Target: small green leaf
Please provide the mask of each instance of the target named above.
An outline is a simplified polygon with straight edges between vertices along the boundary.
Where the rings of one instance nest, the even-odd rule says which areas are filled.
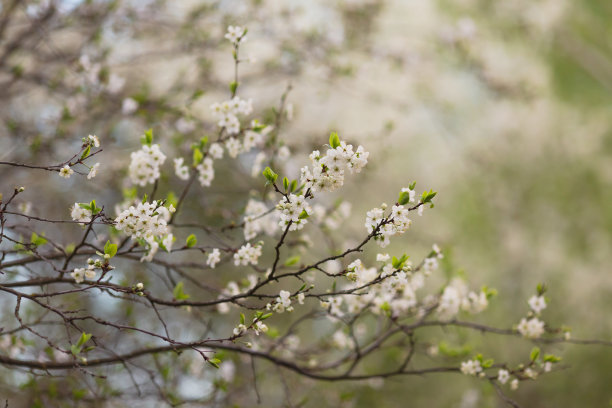
[[[482,368],[489,368],[493,366],[494,362],[494,360],[492,359],[486,359],[488,360],[484,360],[481,365],[482,365]]]
[[[74,356],[78,356],[80,353],[80,347],[79,347],[75,345],[71,345],[71,352]]]
[[[298,182],[297,180],[293,180],[290,185],[290,192],[294,192],[297,188],[298,186]]]
[[[428,191],[430,192],[423,192],[421,200],[424,203],[432,202],[430,201],[436,196],[437,192],[435,192],[432,190]]]
[[[144,132],[144,136],[141,139],[142,144],[145,145],[151,145],[153,140],[153,131],[152,129],[148,129],[148,130]]]
[[[409,192],[407,192],[403,191],[402,193],[401,191],[398,200],[398,204],[403,205],[404,205],[408,203],[410,199],[410,195]]]
[[[536,361],[540,354],[540,348],[538,347],[534,347],[531,352],[530,355],[530,360],[532,361]]]
[[[304,210],[303,209],[299,216],[299,219],[305,219],[309,217],[309,214]]]
[[[217,358],[211,358],[213,359],[209,359],[208,362],[210,364],[216,368],[218,369],[221,362],[221,360]]]
[[[187,238],[186,241],[186,245],[189,249],[197,244],[197,239],[195,235],[194,234],[190,234]]]
[[[110,256],[111,258],[114,257],[117,252],[117,245],[110,242],[108,239],[104,247],[104,252],[105,254]]]
[[[299,255],[295,255],[295,256],[289,258],[285,261],[284,265],[287,266],[291,266],[296,264],[300,261],[300,257]]]
[[[36,246],[41,246],[47,243],[48,242],[47,239],[42,236],[39,236],[37,233],[33,232],[31,236],[31,243]]]
[[[266,167],[262,173],[267,180],[269,184],[274,184],[276,181],[278,177],[278,176],[270,167]]]
[[[183,292],[183,287],[184,285],[182,281],[179,281],[173,290],[173,295],[175,300],[185,300],[190,298],[191,297]]]
[[[289,188],[289,179],[286,177],[283,178],[283,183],[284,191],[287,192]]]
[[[273,313],[266,313],[268,314],[263,314],[259,319],[259,320],[263,320],[267,319],[273,315]]]
[[[242,313],[240,313],[240,323],[244,325],[245,323],[245,315]]]
[[[340,140],[338,135],[337,132],[332,132],[330,135],[329,142],[330,146],[334,149],[340,146]]]
[[[193,165],[197,165],[202,162],[204,156],[203,155],[202,151],[198,148],[194,148],[193,153]]]
[[[91,151],[91,147],[89,144],[84,151],[81,156],[81,160],[83,160],[88,157]]]
[[[556,356],[551,354],[546,354],[548,355],[544,355],[543,360],[545,362],[557,363],[557,362],[561,361],[561,357]]]
[[[92,334],[88,334],[83,332],[80,337],[78,341],[77,346],[80,347],[84,345],[92,336]]]
[[[238,82],[234,81],[232,81],[229,86],[231,91],[232,95],[235,95],[238,85],[239,85]]]

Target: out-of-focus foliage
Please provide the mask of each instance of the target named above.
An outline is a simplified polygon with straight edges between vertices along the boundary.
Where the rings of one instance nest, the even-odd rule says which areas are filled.
[[[59,7],[48,13],[35,2],[3,1],[1,13],[14,13],[19,23],[0,28],[0,161],[5,154],[22,161],[47,163],[90,132],[105,136],[108,157],[127,157],[144,129],[153,126],[169,149],[184,149],[194,136],[214,131],[206,127],[209,104],[225,94],[232,77],[231,61],[217,41],[228,24],[239,23],[250,27],[249,49],[258,62],[245,66],[240,79],[246,96],[256,95],[261,116],[271,118],[286,84],[291,80],[296,119],[283,131],[286,143],[293,148],[312,148],[315,137],[333,128],[373,146],[386,157],[368,177],[371,196],[387,195],[406,179],[417,179],[441,191],[426,230],[416,225],[411,233],[414,252],[426,252],[432,239],[453,250],[446,269],[463,268],[471,278],[494,285],[500,292],[487,316],[516,322],[526,307],[525,300],[541,280],[550,286],[550,316],[571,326],[580,337],[611,338],[610,265],[612,261],[612,32],[612,3],[595,0],[496,1],[472,0],[427,2],[418,0],[289,2],[263,1],[55,2]],[[304,406],[425,406],[458,407],[500,406],[493,389],[481,388],[472,378],[404,378],[343,385],[300,380],[298,396],[309,395]],[[572,348],[565,354],[573,374],[561,371],[519,389],[512,396],[526,406],[605,406],[612,397],[610,383],[611,353],[601,348]],[[25,184],[38,193],[30,201],[48,200],[59,217],[74,200],[87,201],[90,195],[121,191],[120,178],[101,176],[93,192],[67,189],[71,197],[51,196],[58,188],[15,169],[2,169],[2,187]],[[529,353],[529,343],[520,349],[504,339],[488,343],[479,335],[457,334],[453,346],[467,346],[511,359]],[[91,85],[82,71],[84,54],[94,63],[102,61],[98,81],[107,86],[113,73],[127,80],[119,92]],[[41,379],[18,391],[16,383],[0,384],[0,394],[61,393],[53,379]],[[284,393],[274,372],[257,379],[264,403],[281,405]],[[202,203],[232,192],[231,185],[243,183],[241,176],[219,168],[229,181],[213,188]],[[353,211],[358,221],[373,203],[363,198],[363,189],[355,189],[354,196],[360,198]],[[128,96],[140,104],[132,117],[122,113],[122,102]],[[187,136],[176,128],[180,118],[192,119],[196,128]],[[234,402],[247,406],[255,401],[255,395],[239,395]],[[432,342],[444,337],[440,329],[431,329]],[[185,210],[198,215],[196,202]],[[398,356],[389,355],[383,364],[392,364]],[[11,52],[12,41],[26,45]],[[244,389],[252,385],[246,382],[231,389]],[[115,169],[124,168],[127,163],[116,161]],[[201,215],[214,221],[214,212]]]

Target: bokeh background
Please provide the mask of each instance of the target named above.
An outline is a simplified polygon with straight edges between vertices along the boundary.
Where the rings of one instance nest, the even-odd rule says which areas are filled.
[[[612,3],[596,0],[475,0],[167,1],[34,1],[14,2],[3,0],[0,13],[15,17],[0,33],[0,160],[51,164],[64,159],[62,153],[79,145],[80,138],[94,132],[102,139],[104,150],[100,180],[86,189],[17,169],[0,168],[0,185],[5,192],[14,185],[27,185],[34,212],[66,217],[66,208],[75,201],[89,201],[92,193],[110,203],[119,203],[130,152],[137,148],[142,130],[153,126],[158,141],[175,152],[215,127],[208,106],[224,97],[233,75],[230,49],[221,36],[229,23],[249,27],[249,39],[243,50],[257,61],[241,67],[241,96],[253,98],[260,117],[269,116],[289,82],[293,119],[284,126],[280,138],[300,159],[284,169],[296,174],[308,151],[325,142],[330,130],[337,130],[343,139],[362,144],[371,152],[368,173],[342,192],[353,204],[353,217],[346,233],[361,232],[365,210],[395,198],[398,189],[416,180],[418,187],[438,190],[436,207],[417,220],[408,236],[388,249],[423,256],[435,241],[446,250],[445,269],[460,270],[473,282],[497,288],[499,295],[481,319],[508,328],[525,313],[526,301],[540,281],[548,284],[550,301],[545,320],[570,326],[575,338],[612,338],[612,277]],[[299,381],[294,394],[309,394],[304,406],[391,407],[399,406],[474,407],[501,407],[492,389],[483,388],[474,380],[453,375],[389,379],[385,383],[333,384]],[[606,407],[612,399],[612,351],[603,347],[557,346],[568,368],[523,385],[513,396],[527,407]],[[526,354],[532,345],[496,337],[431,331],[432,338],[458,337],[473,348],[509,360]],[[209,194],[230,197],[241,181],[231,165],[218,169],[217,180],[228,180]],[[102,65],[102,89],[83,84],[82,55]],[[260,379],[263,401],[273,406],[283,404],[277,379],[271,374]],[[139,110],[127,116],[121,108],[127,96],[139,102]],[[126,80],[119,90],[108,90],[110,73]],[[241,171],[249,174],[252,156],[238,162]],[[10,393],[14,384],[5,385],[2,392]],[[197,203],[187,209],[198,215]],[[194,125],[186,129],[180,119]]]

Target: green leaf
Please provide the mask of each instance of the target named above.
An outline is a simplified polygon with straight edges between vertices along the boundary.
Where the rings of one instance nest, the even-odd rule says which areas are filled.
[[[405,192],[400,192],[400,194],[398,200],[398,204],[403,205],[404,205],[408,203],[410,199],[410,195],[409,192],[407,192],[403,191]]]
[[[197,165],[202,162],[204,156],[203,155],[202,151],[198,148],[194,148],[193,155],[193,165]]]
[[[289,179],[286,177],[283,178],[283,183],[284,191],[287,192],[289,188]]]
[[[78,356],[79,355],[81,350],[80,347],[79,347],[75,345],[71,345],[71,352],[74,356]]]
[[[530,360],[532,361],[536,361],[540,354],[540,348],[538,347],[534,347],[531,352],[530,355]]]
[[[278,176],[270,167],[266,167],[262,173],[267,180],[269,184],[274,184],[278,177]]]
[[[239,85],[238,82],[234,81],[232,81],[229,86],[231,91],[232,95],[235,95],[238,85]]]
[[[92,336],[92,334],[88,334],[83,332],[80,337],[78,341],[77,345],[79,348],[83,346],[87,341],[89,341]]]
[[[268,314],[263,314],[259,319],[259,320],[263,320],[267,319],[273,315],[273,313],[266,313]]]
[[[294,192],[297,188],[298,184],[298,182],[297,180],[293,180],[290,185],[290,192]]]
[[[47,239],[42,236],[40,236],[34,232],[33,232],[31,236],[31,243],[36,246],[41,246],[47,243],[48,242]]]
[[[485,360],[481,363],[483,369],[484,368],[489,368],[493,366],[494,362],[494,360],[492,359],[489,359]]]
[[[240,323],[244,325],[245,323],[245,315],[242,313],[240,313]]]
[[[186,241],[186,245],[189,249],[197,244],[197,239],[195,235],[194,234],[190,234],[187,238]]]
[[[428,191],[430,192],[423,192],[421,200],[424,203],[432,202],[430,201],[436,196],[437,192],[435,192],[432,190]]]
[[[143,136],[141,139],[142,144],[145,145],[151,145],[153,140],[153,130],[151,129],[147,129],[149,130],[145,131]]]
[[[285,261],[284,265],[287,266],[291,266],[296,264],[300,261],[300,257],[299,255],[295,255],[295,256],[289,258]]]
[[[339,146],[340,146],[340,140],[338,135],[337,132],[332,132],[330,135],[329,142],[330,146],[334,149]]]
[[[175,300],[185,300],[190,298],[191,297],[183,292],[183,287],[184,285],[182,281],[179,281],[173,290],[173,295]]]
[[[211,358],[213,359],[209,359],[208,362],[210,364],[216,368],[218,369],[221,362],[221,360],[217,358]]]
[[[305,219],[309,217],[309,214],[304,210],[303,209],[299,216],[299,219]]]
[[[104,247],[104,252],[105,254],[110,256],[111,258],[114,257],[117,252],[117,245],[110,242],[108,239]]]
[[[544,355],[543,360],[545,362],[557,363],[557,362],[561,361],[561,357],[556,356],[551,354],[546,354],[548,355]]]
[[[91,206],[89,204],[85,203],[79,203],[79,207],[83,209],[91,211]]]
[[[91,147],[89,144],[84,151],[81,156],[81,160],[83,160],[88,157],[91,151]]]
[[[410,190],[414,190],[416,186],[416,181],[415,181],[411,183],[408,187]]]

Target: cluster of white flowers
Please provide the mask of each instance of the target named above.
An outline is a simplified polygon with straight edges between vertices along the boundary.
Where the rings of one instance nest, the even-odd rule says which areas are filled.
[[[484,311],[488,306],[487,294],[483,291],[477,293],[472,291],[469,291],[464,281],[458,278],[454,278],[444,290],[439,300],[437,310],[441,320],[449,320],[453,318],[462,310],[474,314]]]
[[[214,159],[221,159],[223,156],[223,151],[224,153],[223,146],[219,143],[212,143],[209,148],[208,152],[210,156]]]
[[[206,261],[207,265],[214,269],[217,263],[221,262],[220,261],[221,254],[219,249],[215,248],[209,253],[209,254]]]
[[[390,238],[391,236],[403,234],[410,226],[412,222],[408,217],[408,210],[402,205],[394,205],[391,210],[389,217],[385,218],[384,213],[386,206],[383,202],[382,208],[375,208],[367,212],[365,226],[369,234],[379,228],[378,233],[373,239],[382,247],[386,247],[390,242]],[[384,222],[384,225],[379,227],[379,225]]]
[[[344,313],[340,306],[345,306],[346,312],[356,314],[368,308],[374,314],[388,313],[392,316],[397,317],[412,310],[416,312],[417,300],[416,292],[424,286],[424,275],[419,272],[412,272],[411,262],[405,261],[397,268],[390,263],[384,265],[382,274],[376,267],[366,268],[359,258],[347,266],[347,278],[353,282],[342,290],[353,290],[357,288],[364,288],[363,292],[358,292],[360,296],[350,295],[343,295],[332,297],[320,305],[327,310],[330,314],[341,318]],[[384,262],[390,260],[387,254],[379,254],[378,258]],[[370,284],[378,278],[383,280],[379,283],[374,285]]]
[[[77,283],[82,283],[86,279],[93,280],[96,276],[96,269],[101,269],[103,266],[103,261],[99,259],[94,259],[90,258],[87,260],[88,268],[76,268],[71,272],[71,276],[75,281]],[[111,265],[107,265],[107,268],[114,269]]]
[[[318,150],[312,152],[309,157],[312,163],[312,168],[306,166],[301,169],[301,182],[305,187],[313,192],[322,191],[320,192],[333,191],[342,186],[344,182],[345,170],[347,170],[351,173],[355,172],[359,173],[363,167],[367,164],[369,153],[364,150],[363,146],[359,146],[356,151],[353,151],[353,146],[344,142],[340,142],[339,146],[327,150],[326,155],[322,157]]]
[[[285,311],[291,312],[295,309],[291,305],[291,293],[285,290],[281,290],[278,297],[276,297],[274,302],[267,304],[266,308],[273,311],[278,313],[282,313]]]
[[[157,143],[152,145],[143,145],[140,150],[131,153],[131,161],[129,167],[129,174],[132,182],[141,186],[145,186],[146,184],[153,183],[160,177],[160,167],[165,162],[166,158]]]
[[[258,263],[258,260],[262,253],[262,248],[263,242],[258,243],[253,246],[249,243],[242,246],[234,255],[234,264],[237,266],[241,265],[245,266],[250,264],[255,265]]]
[[[482,371],[482,367],[479,360],[473,359],[475,360],[470,360],[462,362],[460,368],[462,373],[466,375],[470,375],[475,376],[481,373]]]
[[[71,175],[74,174],[74,170],[68,165],[64,165],[59,171],[60,178],[61,177],[66,179],[70,178]]]
[[[154,201],[150,203],[146,202],[131,206],[120,213],[115,220],[115,226],[117,230],[122,231],[131,236],[132,239],[143,239],[147,245],[147,254],[141,258],[141,261],[151,261],[161,244],[170,253],[174,237],[169,231],[167,223],[170,219],[171,215],[175,210],[171,204],[167,209],[158,201]]]
[[[244,225],[244,237],[247,241],[257,236],[261,231],[269,235],[273,235],[278,229],[278,217],[276,213],[272,212],[269,213],[269,209],[264,202],[253,199],[249,199],[245,210]]]
[[[201,163],[196,166],[196,170],[198,171],[198,180],[203,187],[207,187],[211,185],[211,183],[214,178],[215,174],[213,166],[213,160],[209,157],[205,157]]]
[[[86,208],[82,208],[81,203],[75,203],[71,208],[71,216],[72,220],[84,223],[89,223],[92,218],[92,211]]]
[[[219,103],[217,102],[211,105],[211,109],[214,115],[218,120],[218,126],[225,129],[229,135],[235,135],[240,133],[241,125],[238,116],[251,114],[253,110],[252,99],[245,100],[235,96],[233,99]],[[236,157],[231,152],[239,152],[243,149],[241,144],[236,138],[232,143],[235,144],[231,148],[229,140],[226,146],[230,155]]]
[[[174,165],[175,173],[178,178],[182,180],[188,180],[189,178],[189,168],[188,166],[184,164],[184,158],[180,157],[181,158],[175,158],[174,161]]]
[[[246,41],[247,37],[246,36],[246,29],[243,28],[239,26],[233,26],[229,25],[227,29],[227,32],[224,37],[234,44],[238,44],[242,42]]]
[[[545,330],[545,323],[537,318],[535,317],[530,319],[522,318],[517,328],[520,334],[524,337],[532,339],[536,339],[540,337],[544,334]]]
[[[279,215],[280,219],[279,224],[282,228],[286,228],[290,223],[289,230],[291,231],[300,230],[307,222],[307,218],[312,212],[312,208],[306,201],[303,195],[289,194],[288,196],[284,196],[275,208],[281,213]]]

